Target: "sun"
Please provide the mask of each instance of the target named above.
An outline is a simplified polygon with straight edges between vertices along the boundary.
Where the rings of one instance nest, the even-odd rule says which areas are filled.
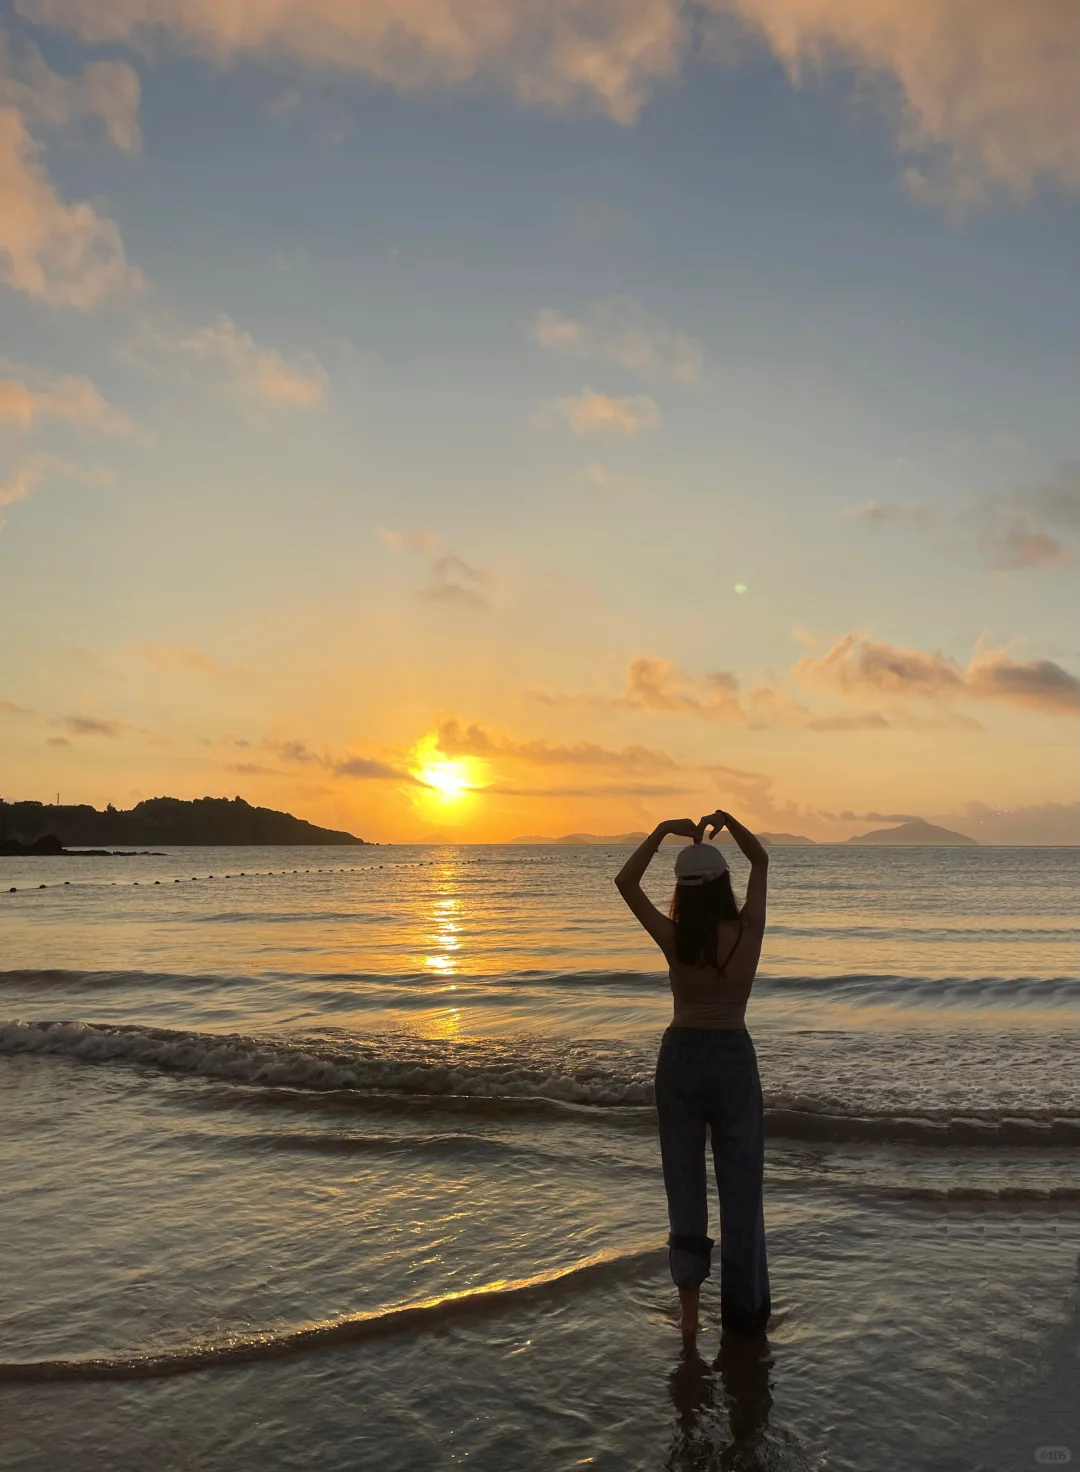
[[[473,790],[473,785],[470,781],[468,770],[463,762],[442,759],[425,764],[416,774],[419,780],[429,787],[437,790],[444,799],[451,800],[460,797]]]

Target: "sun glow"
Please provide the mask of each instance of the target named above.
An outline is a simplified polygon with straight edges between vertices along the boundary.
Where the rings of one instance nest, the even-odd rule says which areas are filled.
[[[460,797],[473,789],[468,770],[463,762],[443,759],[431,762],[421,768],[416,774],[419,780],[428,786],[435,789],[446,799],[452,799]]]

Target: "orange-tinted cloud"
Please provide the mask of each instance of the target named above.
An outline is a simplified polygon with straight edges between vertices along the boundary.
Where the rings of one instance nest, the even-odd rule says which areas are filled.
[[[0,484],[0,509],[27,498],[38,486],[52,475],[56,475],[94,485],[111,484],[111,474],[102,468],[83,468],[51,454],[38,453],[27,457],[22,461],[6,484]],[[0,513],[0,527],[3,527],[3,517]]]
[[[438,722],[436,734],[438,749],[446,756],[471,756],[489,760],[502,759],[545,767],[576,766],[615,768],[631,771],[676,770],[681,765],[666,754],[636,744],[616,751],[587,741],[566,745],[539,739],[522,739],[491,731],[476,722],[464,726],[455,718],[444,718]]]
[[[673,379],[692,383],[700,377],[704,359],[701,344],[684,331],[670,327],[664,320],[650,313],[632,297],[618,297],[595,303],[578,320],[548,309],[538,313],[531,324],[531,335],[540,346],[559,354],[608,362],[636,375],[649,379]]]
[[[0,280],[13,289],[48,304],[88,311],[109,293],[136,290],[140,284],[138,273],[128,266],[118,226],[85,201],[69,204],[60,197],[39,158],[39,148],[30,136],[20,114],[11,107],[0,107]]]
[[[72,714],[63,718],[62,724],[71,736],[98,735],[116,739],[132,728],[129,723],[114,719],[93,717],[77,714]]]
[[[32,429],[40,419],[48,417],[109,433],[120,433],[131,429],[131,421],[122,413],[109,404],[90,380],[82,377],[65,376],[51,381],[44,380],[35,386],[20,377],[0,378],[0,424],[9,424],[23,430]]]
[[[632,122],[653,84],[677,71],[687,21],[679,0],[511,0],[301,0],[149,0],[20,0],[19,11],[36,23],[69,28],[87,42],[149,41],[160,31],[173,34],[184,48],[219,61],[242,54],[285,54],[323,67],[366,74],[403,91],[493,81],[509,88],[523,103],[563,109],[584,102],[623,122]]]
[[[906,172],[907,183],[915,197],[961,209],[997,187],[1021,198],[1043,179],[1075,192],[1080,184],[1080,9],[1071,0],[708,0],[711,10],[736,14],[765,38],[795,80],[836,63],[881,77],[890,87],[883,104],[895,111],[898,149],[921,160]]]
[[[87,118],[99,118],[111,142],[122,151],[137,152],[140,146],[139,111],[141,89],[138,75],[128,63],[115,59],[89,61],[78,76],[65,76],[50,69],[37,47],[27,43],[13,51],[0,29],[0,105],[14,107],[30,127],[58,129],[81,123]]]
[[[141,646],[140,652],[144,660],[156,669],[163,671],[181,670],[230,681],[237,681],[246,678],[246,671],[240,666],[222,667],[206,652],[195,646],[150,644]]]
[[[258,410],[270,407],[310,409],[320,401],[328,378],[319,362],[307,354],[291,366],[276,350],[260,345],[226,314],[220,314],[213,324],[201,328],[176,344],[176,351],[193,361],[211,366],[219,371],[229,389]]]
[[[730,672],[720,672],[699,676],[687,675],[671,660],[639,656],[628,666],[626,687],[622,700],[627,706],[672,714],[689,714],[723,722],[741,722],[746,718],[738,692],[739,682]]]
[[[584,103],[630,124],[651,92],[685,65],[696,20],[738,21],[747,32],[764,40],[795,81],[834,64],[881,80],[881,104],[894,117],[897,149],[914,160],[905,177],[915,197],[960,209],[998,188],[1021,198],[1044,179],[1074,192],[1080,185],[1080,9],[1070,0],[697,0],[407,0],[130,0],[17,0],[19,12],[36,23],[70,30],[87,42],[149,43],[168,33],[184,48],[220,62],[240,56],[286,56],[329,69],[362,73],[404,91],[489,82],[508,88],[525,104],[564,108]]]
[[[1080,708],[1080,681],[1050,660],[1016,661],[1003,650],[978,650],[967,668],[940,652],[904,648],[868,638],[855,632],[843,636],[823,656],[805,656],[794,666],[794,676],[809,687],[836,691],[855,698],[915,699],[936,702],[995,700],[1053,715],[1071,714]]]
[[[601,434],[632,438],[644,431],[655,429],[660,423],[660,412],[654,400],[646,395],[615,397],[584,387],[578,396],[558,398],[552,406],[566,421],[577,436]]]

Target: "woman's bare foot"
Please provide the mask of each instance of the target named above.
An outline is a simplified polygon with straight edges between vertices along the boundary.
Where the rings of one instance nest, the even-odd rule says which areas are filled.
[[[700,1290],[699,1286],[679,1286],[678,1290],[680,1299],[680,1326],[683,1336],[694,1336],[698,1331],[699,1325],[698,1314],[699,1308]]]

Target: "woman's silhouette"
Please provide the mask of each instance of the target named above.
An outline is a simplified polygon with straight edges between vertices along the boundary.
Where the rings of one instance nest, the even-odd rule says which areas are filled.
[[[682,818],[661,823],[628,860],[614,881],[626,903],[666,956],[674,1000],[674,1018],[663,1038],[656,1069],[656,1100],[670,1228],[668,1262],[681,1299],[681,1325],[685,1335],[697,1332],[700,1285],[709,1274],[713,1242],[707,1234],[706,1126],[710,1133],[720,1202],[721,1316],[723,1327],[747,1336],[763,1333],[771,1311],[762,1201],[764,1151],[762,1095],[754,1047],[745,1025],[745,1010],[755,976],[765,928],[768,854],[757,838],[727,813],[720,810],[696,822]],[[641,891],[641,879],[664,838],[670,834],[692,839],[675,861],[676,886],[669,916],[664,916]],[[701,840],[707,827],[712,838],[726,826],[752,867],[744,903],[740,910],[733,893],[727,863],[719,849]]]

